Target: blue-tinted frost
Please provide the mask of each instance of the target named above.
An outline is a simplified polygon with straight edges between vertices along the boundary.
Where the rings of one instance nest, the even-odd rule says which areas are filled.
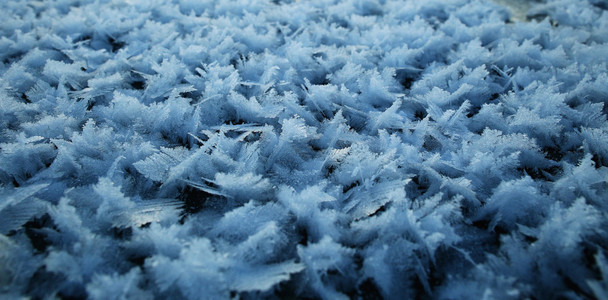
[[[385,0],[250,0],[228,1],[192,0],[78,0],[44,1],[6,0],[0,6],[0,298],[180,299],[273,298],[375,299],[433,298],[446,299],[603,299],[608,297],[608,222],[608,5],[602,0],[549,0],[537,1],[441,0],[419,1]]]

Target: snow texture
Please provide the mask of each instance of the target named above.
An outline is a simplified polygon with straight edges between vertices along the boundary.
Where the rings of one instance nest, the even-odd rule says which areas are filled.
[[[477,0],[302,0],[296,1],[246,0],[224,1],[200,0],[4,0],[0,6],[0,298],[65,299],[276,299],[280,298],[365,299],[608,299],[608,3],[603,0],[553,0],[524,2]]]

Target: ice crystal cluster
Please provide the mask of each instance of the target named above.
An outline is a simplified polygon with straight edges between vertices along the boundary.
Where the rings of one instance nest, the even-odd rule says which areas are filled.
[[[608,295],[608,107],[608,4],[601,0],[551,0],[530,2],[525,20],[513,18],[509,8],[488,0],[310,0],[288,1],[252,0],[75,0],[29,1],[5,0],[0,2],[0,292],[5,298],[60,299],[276,299],[280,298],[365,299],[607,299]]]

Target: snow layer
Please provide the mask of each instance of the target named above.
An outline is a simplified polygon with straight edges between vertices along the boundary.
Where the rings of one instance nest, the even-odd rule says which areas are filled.
[[[309,298],[579,299],[608,297],[607,228],[608,198],[608,14],[605,0],[553,0],[529,3],[526,23],[514,19],[507,8],[486,0],[374,1],[370,0],[232,1],[190,0],[99,0],[5,1],[0,6],[0,291],[5,297],[118,299],[157,298],[185,299],[258,298]]]

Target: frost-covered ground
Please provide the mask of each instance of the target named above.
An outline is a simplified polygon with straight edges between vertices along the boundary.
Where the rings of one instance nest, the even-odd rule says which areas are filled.
[[[4,1],[0,5],[0,292],[4,297],[120,299],[324,298],[571,299],[608,299],[608,166],[608,4],[601,0],[553,0],[525,3],[526,9],[502,6],[489,0],[373,1],[369,0],[231,1],[193,0]]]

